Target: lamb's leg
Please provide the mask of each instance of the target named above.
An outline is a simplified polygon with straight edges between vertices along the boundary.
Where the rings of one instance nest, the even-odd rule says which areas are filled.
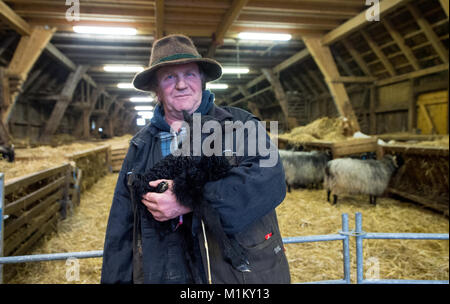
[[[287,189],[290,194],[291,191],[291,186],[286,180],[286,183]]]
[[[327,190],[327,201],[330,202],[330,198],[331,190]]]
[[[372,196],[371,194],[370,199],[370,204],[376,205],[376,196]]]
[[[337,204],[338,196],[337,195],[333,195],[333,205],[336,205]]]
[[[214,208],[210,206],[208,202],[204,200],[201,200],[194,210],[194,212],[198,212],[200,216],[205,222],[206,225],[211,231],[218,243],[225,259],[231,263],[234,268],[242,272],[250,272],[249,263],[245,255],[245,251],[235,239],[230,239],[223,230],[222,225],[220,221],[220,217],[218,213]]]

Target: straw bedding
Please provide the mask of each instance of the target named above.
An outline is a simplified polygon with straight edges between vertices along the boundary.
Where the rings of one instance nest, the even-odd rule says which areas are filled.
[[[282,237],[330,234],[336,234],[341,228],[341,213],[348,213],[350,230],[354,229],[354,213],[360,211],[363,215],[363,230],[369,232],[449,233],[449,222],[445,217],[411,203],[402,202],[389,198],[380,198],[376,206],[369,205],[367,196],[342,196],[336,207],[327,202],[325,190],[311,190],[297,189],[287,194],[286,198],[277,211]],[[449,280],[449,248],[448,241],[380,240],[364,240],[365,278],[377,278],[376,265],[379,264],[379,278],[388,279],[404,279]],[[103,248],[104,235],[117,174],[110,174],[103,178],[81,197],[81,203],[72,216],[58,224],[58,232],[46,238],[31,254],[93,250],[99,250]],[[327,242],[298,244],[286,244],[286,253],[290,264],[292,282],[307,282],[323,280],[343,279],[342,241]],[[66,280],[67,267],[64,261],[29,263],[15,266],[15,275],[8,283],[98,283],[100,279],[101,257],[91,259],[80,259],[80,281],[70,282]],[[351,271],[352,282],[356,282],[355,238],[350,238]]]
[[[75,141],[58,146],[45,145],[41,146],[15,149],[17,159],[14,163],[10,163],[0,158],[0,172],[5,173],[5,181],[18,177],[30,174],[39,171],[54,167],[63,163],[68,162],[67,155],[95,148],[104,145],[109,145],[113,148],[117,146],[127,146],[130,139],[131,139],[131,135],[126,135],[119,137],[115,137],[107,140],[97,141]]]
[[[341,141],[347,139],[346,135],[346,123],[342,119],[338,118],[323,117],[316,120],[305,126],[297,127],[291,130],[291,132],[279,135],[279,138],[288,140],[295,143],[299,143],[315,141],[319,140],[332,141]]]

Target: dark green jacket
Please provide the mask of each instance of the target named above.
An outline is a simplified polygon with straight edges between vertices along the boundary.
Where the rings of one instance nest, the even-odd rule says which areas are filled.
[[[210,182],[205,186],[204,196],[220,214],[222,223],[226,233],[233,234],[246,250],[252,272],[242,273],[235,270],[223,259],[217,243],[209,233],[207,227],[203,231],[201,223],[192,218],[194,238],[194,248],[198,255],[200,275],[193,275],[185,260],[186,242],[186,231],[190,231],[191,227],[184,227],[164,237],[159,237],[156,221],[152,218],[149,212],[144,212],[142,208],[133,207],[127,185],[127,172],[144,172],[161,159],[161,145],[158,136],[159,130],[150,124],[133,137],[117,181],[106,233],[101,282],[108,283],[290,283],[289,269],[276,217],[275,209],[284,199],[286,192],[283,167],[280,160],[272,167],[260,167],[261,156],[239,156],[239,166],[232,169],[227,177],[216,182]],[[241,109],[230,107],[220,107],[214,106],[208,114],[214,116],[220,121],[226,120],[246,122],[250,120],[259,121],[255,116]]]

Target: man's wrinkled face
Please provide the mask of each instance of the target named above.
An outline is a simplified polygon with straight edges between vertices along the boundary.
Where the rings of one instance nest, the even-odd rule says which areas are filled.
[[[195,63],[187,63],[189,64],[175,65],[160,68],[156,74],[158,85],[156,92],[156,94],[163,105],[165,113],[181,113],[182,110],[185,110],[191,114],[200,106],[202,97],[202,83],[201,74],[198,65]]]

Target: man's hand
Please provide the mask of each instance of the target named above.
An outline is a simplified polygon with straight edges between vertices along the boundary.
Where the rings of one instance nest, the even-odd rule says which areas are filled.
[[[166,221],[177,217],[184,214],[188,213],[192,211],[192,209],[182,205],[178,202],[173,192],[172,193],[173,185],[173,180],[159,180],[150,182],[149,185],[153,187],[157,187],[157,185],[163,181],[166,181],[169,185],[169,189],[162,193],[150,192],[147,193],[142,196],[142,202],[157,221]]]

